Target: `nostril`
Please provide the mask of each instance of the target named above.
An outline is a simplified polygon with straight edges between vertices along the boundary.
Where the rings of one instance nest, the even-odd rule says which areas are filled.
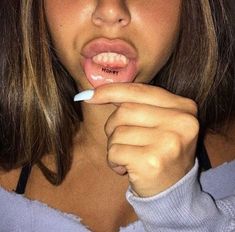
[[[122,26],[125,26],[129,24],[130,20],[126,19],[119,18],[121,19],[118,20],[118,24]]]
[[[118,20],[118,23],[120,23],[124,24],[126,20],[121,18],[121,19]]]
[[[93,14],[92,16],[92,20],[95,25],[101,26],[102,24],[102,20],[103,22],[102,18],[98,17],[97,16]]]
[[[128,20],[121,18],[113,20],[109,19],[108,20],[101,17],[94,17],[93,15],[93,20],[92,20],[94,24],[99,25],[97,26],[102,26],[104,24],[105,26],[105,24],[109,25],[113,25],[117,24],[115,25],[126,26],[128,24]]]
[[[117,25],[122,27],[128,25],[130,21],[130,17],[129,10],[123,5],[121,5],[116,2],[116,4],[115,5],[113,1],[108,1],[106,2],[101,4],[101,3],[97,5],[92,15],[92,20],[94,24],[98,26],[113,25]]]

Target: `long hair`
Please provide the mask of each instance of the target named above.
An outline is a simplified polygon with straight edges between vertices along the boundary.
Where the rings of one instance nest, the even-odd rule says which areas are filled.
[[[73,97],[77,90],[72,79],[58,61],[51,46],[50,39],[47,29],[43,6],[43,1],[20,0],[1,0],[0,17],[1,26],[0,29],[0,47],[1,51],[0,56],[0,84],[1,82],[0,94],[0,164],[6,171],[20,166],[38,164],[41,169],[48,180],[54,184],[59,184],[64,178],[70,167],[72,159],[71,154],[71,150],[73,138],[79,123],[79,112],[73,102]],[[50,170],[42,163],[42,156],[53,154],[55,170]]]
[[[175,93],[195,100],[198,105],[199,119],[201,126],[205,130],[217,132],[222,132],[221,129],[234,115],[235,103],[235,89],[234,66],[234,35],[232,32],[232,23],[228,8],[228,2],[223,0],[201,0],[199,1],[183,1],[180,33],[178,43],[169,61],[153,81],[154,85],[159,85]]]
[[[72,78],[58,60],[51,41],[46,22],[42,0],[0,0],[0,86],[0,167],[7,171],[21,166],[37,164],[50,182],[56,185],[61,183],[70,169],[72,158],[73,137],[79,128],[79,123],[82,117],[79,106],[73,103],[73,96],[78,91]],[[220,0],[202,0],[198,1],[192,0],[183,1],[179,41],[172,56],[154,80],[154,84],[164,87],[178,94],[194,99],[199,104],[199,119],[205,127],[212,128],[220,122],[224,122],[232,110],[230,104],[234,96],[234,80],[228,71],[231,65],[231,36],[224,1]],[[43,164],[43,158],[47,155],[52,155],[55,168],[50,169]]]

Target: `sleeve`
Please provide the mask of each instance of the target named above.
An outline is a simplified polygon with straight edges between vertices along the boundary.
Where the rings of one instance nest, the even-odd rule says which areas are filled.
[[[129,188],[126,195],[127,199],[144,225],[146,231],[151,232],[157,231],[162,232],[207,232],[211,231],[216,232],[235,232],[235,196],[231,196],[225,199],[215,201],[210,195],[202,191],[198,179],[198,163],[196,159],[195,164],[191,171],[178,182],[167,190],[155,196],[144,198],[137,197],[132,193],[131,188]]]

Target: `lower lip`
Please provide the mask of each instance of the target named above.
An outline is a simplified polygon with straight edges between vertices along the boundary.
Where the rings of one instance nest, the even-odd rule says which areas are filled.
[[[137,74],[137,68],[136,61],[134,60],[130,60],[127,66],[123,68],[118,68],[108,67],[97,64],[93,62],[91,58],[85,58],[84,62],[82,64],[85,73],[88,80],[91,85],[95,88],[99,86],[111,83],[126,82],[132,82],[134,81]]]

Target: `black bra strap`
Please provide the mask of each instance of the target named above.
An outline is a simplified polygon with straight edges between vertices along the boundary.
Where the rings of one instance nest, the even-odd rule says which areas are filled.
[[[198,162],[199,162],[199,166],[201,170],[201,171],[205,171],[211,169],[211,163],[207,152],[205,147],[204,143],[200,143],[199,146],[197,154]]]
[[[22,168],[20,175],[15,192],[18,194],[24,194],[25,192],[26,187],[29,176],[31,172],[31,165],[27,165]],[[204,143],[199,143],[199,145],[197,155],[199,163],[201,170],[207,170],[211,168],[211,164],[209,159],[208,154],[204,145]]]
[[[31,170],[31,165],[26,165],[28,166],[24,166],[21,171],[19,179],[17,185],[15,192],[18,194],[24,194],[25,192],[26,187],[27,183]]]

